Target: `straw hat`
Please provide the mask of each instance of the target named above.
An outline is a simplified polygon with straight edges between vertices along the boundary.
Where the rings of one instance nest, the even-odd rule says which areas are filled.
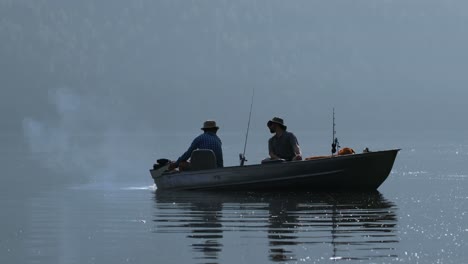
[[[203,123],[203,127],[200,129],[203,129],[201,130],[214,128],[219,129],[219,127],[217,126],[215,121],[211,120],[208,120]]]

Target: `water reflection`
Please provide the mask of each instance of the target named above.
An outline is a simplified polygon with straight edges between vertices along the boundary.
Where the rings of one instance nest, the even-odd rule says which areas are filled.
[[[178,233],[184,235],[192,249],[193,257],[202,263],[218,263],[222,257],[222,250],[231,251],[233,247],[223,248],[223,244],[233,244],[232,239],[236,238],[238,251],[243,245],[248,248],[257,248],[256,252],[264,252],[265,258],[271,262],[300,261],[355,260],[395,260],[397,256],[395,247],[398,243],[396,232],[397,218],[395,205],[383,197],[380,192],[362,193],[267,193],[225,192],[221,193],[211,192],[164,192],[156,191],[155,197],[157,209],[154,218],[156,233]]]
[[[292,212],[298,211],[299,204],[296,199],[291,199],[288,196],[287,199],[271,199],[268,204],[269,217],[268,218],[268,236],[270,252],[270,259],[274,261],[296,260],[292,251],[286,249],[288,245],[293,245],[297,243],[298,239],[296,226],[298,222],[298,216]]]
[[[196,239],[202,241],[199,243],[193,243],[192,245],[194,250],[204,254],[203,259],[217,260],[218,256],[218,252],[221,251],[222,245],[219,241],[222,239],[222,225],[220,222],[221,216],[222,204],[217,202],[194,202],[191,211],[190,222],[184,226],[191,228],[193,233],[187,237]]]

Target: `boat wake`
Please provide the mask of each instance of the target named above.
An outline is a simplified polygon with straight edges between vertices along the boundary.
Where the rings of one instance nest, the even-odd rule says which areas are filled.
[[[87,184],[79,185],[71,187],[71,189],[76,190],[95,190],[110,191],[125,190],[129,191],[136,190],[149,190],[153,191],[157,189],[155,185],[155,184],[147,186],[136,186],[122,185],[118,185],[111,183],[89,183]]]
[[[133,187],[124,187],[120,189],[122,190],[151,190],[155,191],[157,189],[155,184],[149,186]]]

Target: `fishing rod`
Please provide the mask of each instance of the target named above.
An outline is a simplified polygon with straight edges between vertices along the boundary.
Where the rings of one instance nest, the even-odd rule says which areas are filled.
[[[333,156],[335,152],[336,154],[337,149],[341,148],[340,147],[339,144],[337,136],[336,138],[335,121],[335,108],[333,108],[333,125],[332,142],[332,147],[331,151]]]
[[[239,156],[240,162],[240,166],[244,166],[245,161],[247,161],[245,155],[247,143],[249,131],[250,124],[252,111],[254,98],[255,87],[254,86],[252,93],[251,103],[249,115],[248,123],[245,140],[244,148],[243,153],[240,153]]]

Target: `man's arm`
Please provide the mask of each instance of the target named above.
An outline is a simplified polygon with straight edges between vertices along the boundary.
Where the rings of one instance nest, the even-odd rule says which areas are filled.
[[[199,137],[195,138],[188,149],[183,155],[179,157],[175,163],[176,166],[178,166],[181,161],[187,161],[191,156],[192,152],[198,148],[198,138]]]
[[[295,158],[294,156],[293,160],[302,160],[302,155],[301,150],[299,144],[295,144],[293,147],[294,148]]]
[[[295,135],[291,133],[291,144],[292,144],[295,156],[293,159],[294,160],[302,160],[302,155],[300,147],[297,139]]]
[[[272,152],[270,152],[269,155],[271,159],[275,160],[276,159],[281,159]]]

